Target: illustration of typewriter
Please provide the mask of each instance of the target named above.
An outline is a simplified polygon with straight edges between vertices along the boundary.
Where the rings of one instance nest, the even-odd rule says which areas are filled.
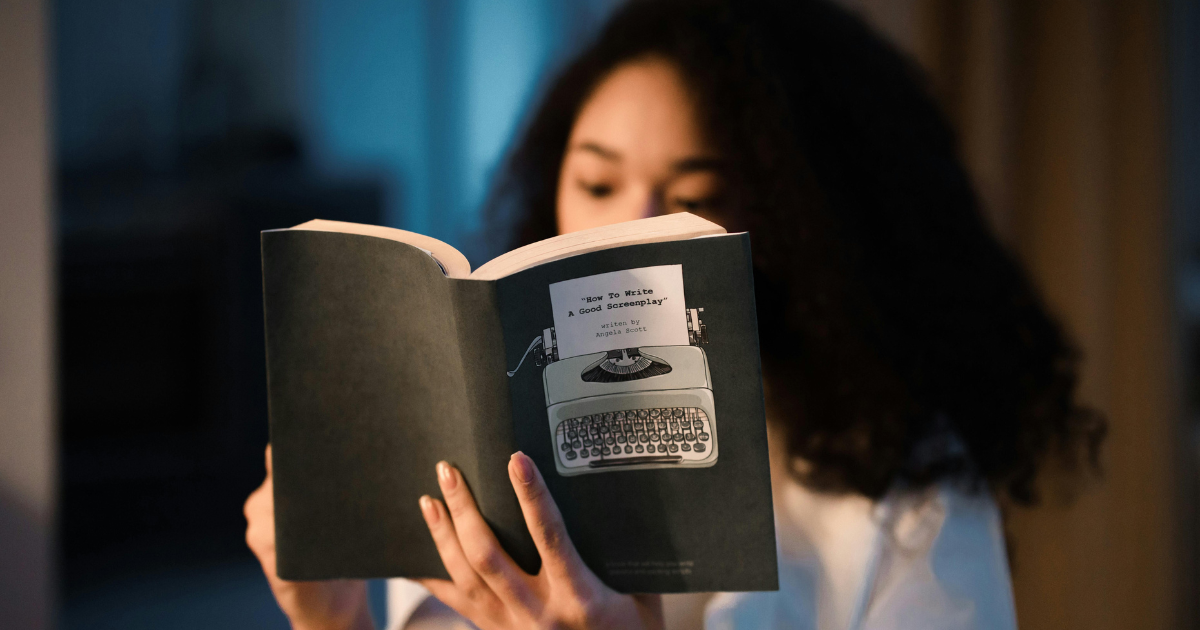
[[[534,364],[545,367],[543,378],[550,429],[558,472],[565,476],[617,470],[664,468],[709,467],[716,463],[718,454],[713,392],[707,357],[700,345],[708,343],[707,327],[701,322],[702,309],[686,309],[689,345],[625,348],[559,359],[554,327],[545,329],[542,336],[533,342],[526,354],[534,352]]]

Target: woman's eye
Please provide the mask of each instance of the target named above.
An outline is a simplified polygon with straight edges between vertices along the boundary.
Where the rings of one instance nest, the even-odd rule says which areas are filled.
[[[717,201],[715,197],[692,198],[688,197],[676,197],[671,200],[671,206],[683,211],[700,211],[710,209],[717,205]]]
[[[671,181],[663,192],[662,201],[667,212],[689,212],[698,214],[718,210],[723,204],[722,194],[724,190],[722,179],[718,174],[705,171],[684,174]]]
[[[611,195],[613,191],[613,186],[606,183],[590,183],[582,181],[579,181],[579,186],[589,195],[594,198],[599,199],[607,197]]]

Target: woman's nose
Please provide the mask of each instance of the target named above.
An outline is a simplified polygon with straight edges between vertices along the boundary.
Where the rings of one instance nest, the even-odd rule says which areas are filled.
[[[663,209],[657,191],[652,191],[647,194],[642,202],[642,211],[639,217],[645,218],[657,216],[663,213]]]

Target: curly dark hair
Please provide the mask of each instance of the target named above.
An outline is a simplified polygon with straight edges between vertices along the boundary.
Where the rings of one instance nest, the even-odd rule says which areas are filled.
[[[1045,309],[1025,273],[989,230],[957,151],[955,134],[930,95],[918,68],[854,15],[824,1],[635,0],[620,8],[594,41],[549,86],[501,170],[487,212],[492,226],[509,225],[516,246],[556,235],[555,200],[560,167],[574,119],[595,86],[619,64],[655,55],[674,63],[693,94],[708,141],[722,157],[726,186],[720,218],[751,235],[764,371],[771,417],[785,427],[789,452],[806,464],[794,472],[810,487],[881,497],[897,480],[916,487],[953,475],[985,483],[997,494],[1024,505],[1036,502],[1035,479],[1041,464],[1052,455],[1077,468],[1083,458],[1093,466],[1106,426],[1103,418],[1073,401],[1080,356]]]

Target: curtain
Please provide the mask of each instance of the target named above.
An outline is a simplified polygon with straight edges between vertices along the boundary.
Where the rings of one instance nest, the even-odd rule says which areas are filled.
[[[1047,303],[1083,352],[1080,400],[1104,413],[1110,423],[1099,477],[1082,484],[1053,469],[1042,476],[1042,504],[1034,509],[1007,508],[1016,603],[1020,626],[1025,629],[1150,629],[1183,627],[1196,594],[1187,560],[1194,535],[1185,531],[1185,430],[1179,406],[1168,180],[1168,103],[1164,5],[1153,1],[845,0],[916,58],[928,72],[932,88],[959,130],[962,151],[996,232],[1025,264]]]

